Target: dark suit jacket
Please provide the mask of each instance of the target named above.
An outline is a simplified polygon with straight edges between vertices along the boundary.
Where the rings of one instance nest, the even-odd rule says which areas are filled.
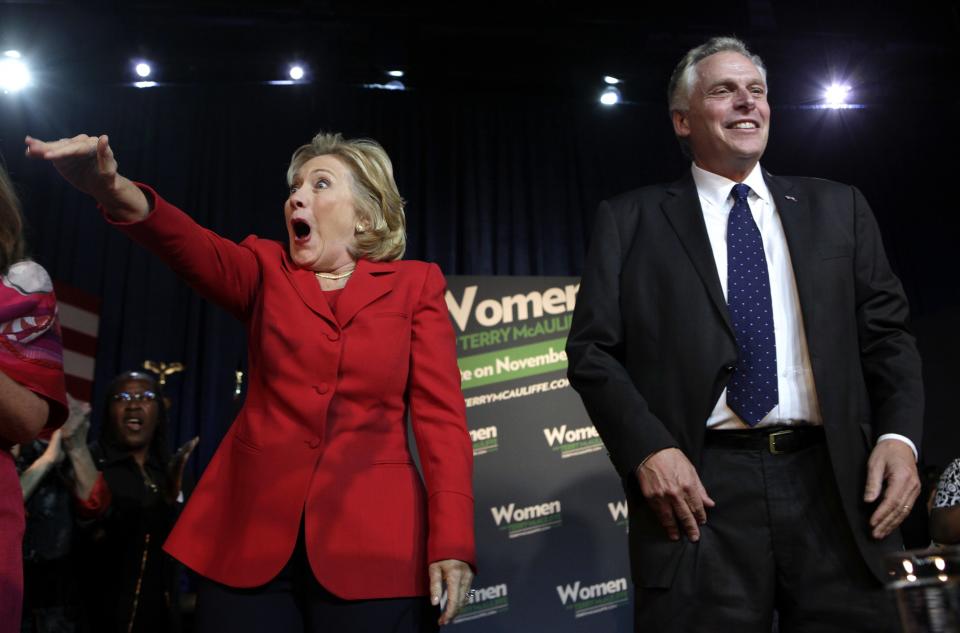
[[[198,291],[242,320],[247,331],[250,374],[244,406],[222,441],[164,547],[180,561],[208,578],[237,588],[265,584],[283,568],[293,552],[303,518],[307,556],[317,579],[334,594],[349,599],[387,598],[428,594],[427,562],[453,558],[474,564],[472,456],[452,329],[444,300],[445,281],[437,265],[414,261],[373,262],[361,259],[332,311],[312,272],[295,266],[283,244],[250,236],[238,245],[201,227],[157,195],[153,212],[141,222],[122,226],[128,235],[155,253]],[[425,480],[419,477],[408,448],[406,422],[409,413]]]
[[[641,494],[633,471],[647,455],[667,447],[679,447],[698,467],[705,434],[705,423],[727,382],[737,360],[737,348],[692,175],[672,185],[644,187],[600,204],[568,342],[569,378],[580,395],[624,482],[629,506],[632,575],[639,586],[669,587],[685,541],[669,541]],[[920,362],[913,337],[907,331],[908,308],[901,285],[889,267],[875,220],[865,199],[856,188],[819,179],[777,177],[764,173],[783,225],[795,273],[805,332],[831,460],[844,509],[861,553],[878,578],[883,578],[882,553],[898,546],[898,535],[877,543],[868,534],[868,518],[873,508],[862,502],[868,454],[879,434],[898,432],[920,446],[923,404]]]

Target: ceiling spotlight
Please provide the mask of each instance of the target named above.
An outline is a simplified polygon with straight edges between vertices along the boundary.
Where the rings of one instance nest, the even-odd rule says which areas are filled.
[[[389,70],[386,74],[391,77],[398,78],[402,78],[405,74],[403,70],[396,69],[394,70]]]
[[[846,107],[848,98],[851,92],[851,87],[846,84],[832,83],[824,92],[824,98],[825,106],[829,108],[837,109]]]
[[[607,75],[603,77],[605,84],[611,85],[615,85],[621,83],[620,79],[616,77],[608,75]]]
[[[149,63],[141,61],[136,64],[134,69],[136,74],[141,78],[145,78],[150,76],[152,72],[152,69]]]
[[[618,104],[621,99],[621,91],[612,85],[604,89],[600,96],[600,103],[606,106],[612,106]]]
[[[2,57],[0,57],[0,89],[5,93],[17,92],[28,86],[31,82],[31,76],[28,68],[18,51],[13,50],[9,50],[4,52]]]
[[[302,80],[305,74],[305,71],[303,67],[299,65],[292,65],[289,69],[289,75],[292,80],[297,81]]]

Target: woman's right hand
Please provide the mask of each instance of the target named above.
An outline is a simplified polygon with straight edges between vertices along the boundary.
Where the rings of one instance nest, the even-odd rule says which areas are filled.
[[[136,221],[145,218],[150,210],[149,202],[141,190],[132,182],[119,174],[117,170],[118,165],[106,135],[92,137],[82,134],[69,139],[47,142],[27,136],[25,140],[27,157],[46,160],[52,163],[62,177],[77,189],[94,197],[114,219],[125,221]]]

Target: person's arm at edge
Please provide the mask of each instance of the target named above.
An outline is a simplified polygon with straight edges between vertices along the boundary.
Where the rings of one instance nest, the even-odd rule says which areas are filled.
[[[440,619],[440,624],[450,623],[464,602],[476,567],[474,531],[474,501],[472,491],[472,447],[466,427],[465,403],[460,386],[460,373],[457,365],[454,334],[444,298],[446,283],[438,265],[428,264],[420,297],[412,315],[412,327],[409,390],[410,416],[428,495],[428,558],[432,604],[438,604],[442,587],[446,585],[448,597],[446,609]]]
[[[920,490],[919,476],[916,467],[916,454],[921,440],[924,400],[920,360],[915,341],[908,328],[909,309],[902,286],[891,269],[885,253],[878,225],[866,200],[857,188],[852,187],[856,245],[854,260],[856,313],[861,363],[873,415],[872,421],[878,440],[871,453],[867,467],[867,480],[863,497],[866,502],[881,501],[868,522],[874,538],[883,538],[896,529],[908,514]],[[909,443],[894,436],[903,436]]]
[[[20,444],[32,440],[43,428],[46,424],[50,413],[50,405],[47,400],[15,381],[2,371],[0,371],[0,438],[11,444]]]

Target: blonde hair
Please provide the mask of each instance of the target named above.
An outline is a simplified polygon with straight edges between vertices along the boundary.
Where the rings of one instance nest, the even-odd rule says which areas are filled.
[[[358,259],[363,258],[373,261],[390,261],[402,258],[406,245],[404,202],[398,191],[394,178],[392,164],[386,152],[380,144],[370,139],[344,139],[340,133],[327,133],[319,132],[310,142],[298,148],[293,154],[287,172],[287,183],[292,184],[296,174],[305,163],[318,156],[331,155],[341,159],[349,168],[352,174],[355,209],[365,230],[356,234],[356,245],[351,254]]]
[[[25,258],[25,246],[22,234],[23,228],[23,220],[19,200],[4,167],[0,163],[0,274],[5,273],[11,265]]]

